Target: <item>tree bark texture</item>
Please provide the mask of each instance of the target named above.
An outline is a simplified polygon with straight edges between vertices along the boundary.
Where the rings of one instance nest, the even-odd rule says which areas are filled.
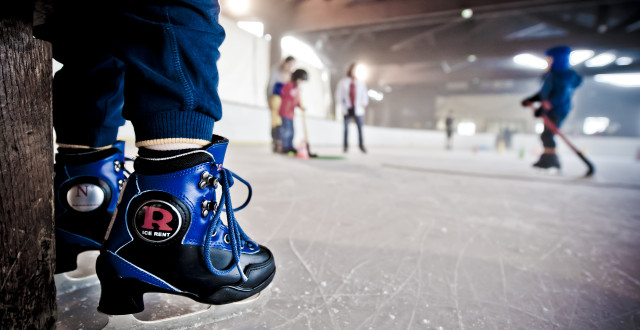
[[[53,278],[54,264],[53,182],[53,143],[51,97],[52,71],[51,48],[48,43],[33,38],[32,33],[34,2],[3,0],[0,6],[0,314],[0,329],[51,329],[55,327],[56,305],[56,290]]]

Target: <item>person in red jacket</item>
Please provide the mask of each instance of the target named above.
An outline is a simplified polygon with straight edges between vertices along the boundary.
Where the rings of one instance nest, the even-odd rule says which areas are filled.
[[[279,114],[282,118],[282,122],[280,134],[280,138],[282,139],[282,153],[297,152],[297,151],[293,146],[294,128],[293,123],[295,108],[298,107],[303,111],[305,110],[300,101],[300,82],[308,80],[308,75],[306,71],[302,69],[298,69],[291,75],[291,81],[284,85],[281,91],[281,96],[282,102],[280,107]]]

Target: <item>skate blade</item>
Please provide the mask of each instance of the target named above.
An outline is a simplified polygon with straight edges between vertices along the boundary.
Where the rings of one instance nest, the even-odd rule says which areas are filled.
[[[223,305],[211,305],[205,310],[154,321],[143,321],[136,318],[133,314],[121,315],[109,315],[109,319],[107,324],[102,330],[138,329],[142,330],[163,329],[182,329],[200,326],[231,318],[254,309],[263,307],[269,299],[271,295],[271,290],[269,286],[259,293],[242,301]]]
[[[560,169],[556,168],[544,168],[534,167],[534,170],[538,173],[551,176],[560,176],[562,173]]]
[[[549,168],[547,169],[543,169],[543,173],[548,175],[551,176],[557,176],[561,175],[561,170],[557,168]]]
[[[95,285],[99,284],[98,278],[95,274],[84,277],[79,278],[69,277],[66,272],[61,274],[54,274],[55,285],[56,284],[57,295],[60,295],[68,293]]]

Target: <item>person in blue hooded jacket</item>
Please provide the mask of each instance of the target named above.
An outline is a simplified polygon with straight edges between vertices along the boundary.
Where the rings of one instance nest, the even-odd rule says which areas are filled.
[[[559,127],[560,127],[566,117],[572,108],[572,98],[576,88],[580,86],[582,82],[582,77],[570,68],[569,59],[571,51],[570,47],[564,46],[557,46],[546,51],[547,59],[550,64],[549,69],[542,77],[542,87],[536,94],[522,101],[522,106],[529,106],[535,102],[540,102],[540,107],[535,111],[534,116],[539,117],[544,114]],[[546,125],[541,135],[542,143],[544,147],[544,151],[539,160],[532,166],[545,169],[554,168],[560,168],[560,163],[556,153],[556,144],[554,138],[554,134]]]

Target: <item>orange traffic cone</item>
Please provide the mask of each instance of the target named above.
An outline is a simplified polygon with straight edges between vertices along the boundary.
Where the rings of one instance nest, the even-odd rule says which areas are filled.
[[[300,146],[297,150],[297,152],[296,157],[300,159],[309,159],[309,154],[306,140],[303,140]]]

